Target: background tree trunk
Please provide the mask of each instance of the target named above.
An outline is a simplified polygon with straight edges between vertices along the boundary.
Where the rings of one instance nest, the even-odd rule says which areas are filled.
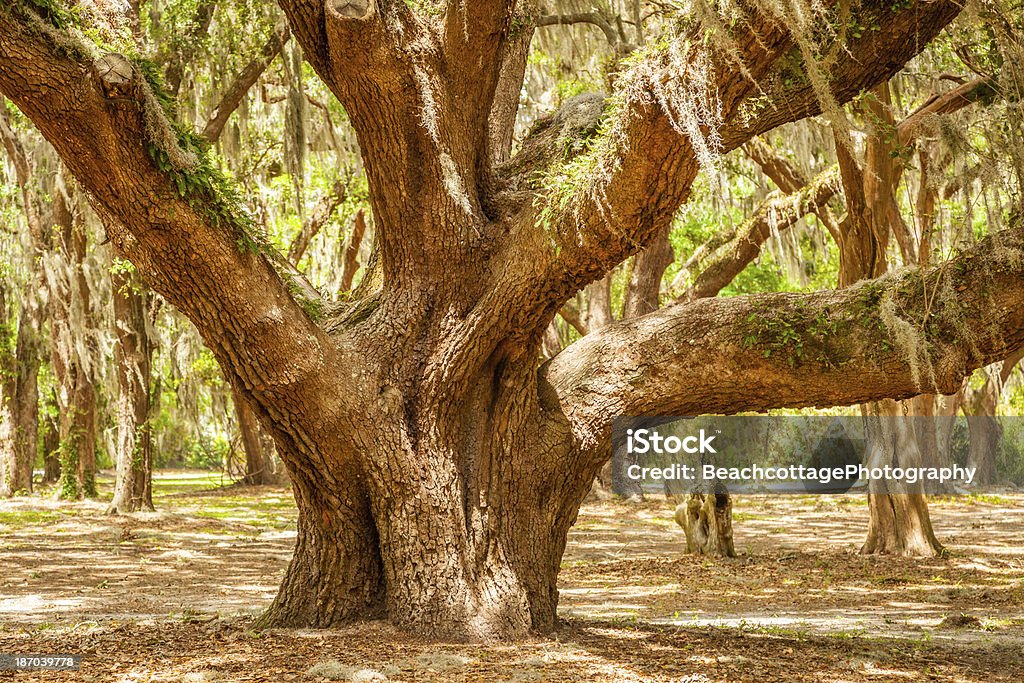
[[[879,277],[888,271],[887,252],[894,210],[897,214],[894,192],[901,170],[896,164],[895,141],[892,133],[896,128],[888,82],[874,87],[863,111],[873,127],[866,141],[863,168],[852,153],[852,140],[836,138],[836,149],[847,206],[847,215],[838,228],[840,257],[839,287],[849,287],[862,280]],[[868,553],[933,556],[943,551],[933,532],[924,495],[920,493],[891,494],[869,492],[869,532],[861,552]],[[897,421],[908,414],[912,403],[899,407],[889,401],[878,404],[867,404],[861,408],[869,416],[893,416]],[[888,433],[876,430],[869,433],[869,447],[880,451],[888,445],[879,439],[887,438]],[[901,441],[920,455],[915,435],[901,432]]]
[[[15,332],[13,321],[13,311],[8,310],[5,285],[0,281],[0,496],[10,496],[16,493],[28,493],[32,491],[32,476],[37,450],[38,418],[38,395],[37,380],[39,368],[38,343],[39,309],[33,294],[29,294],[23,302]]]
[[[1001,397],[1011,374],[1024,356],[1024,347],[1008,355],[1003,361],[991,365],[983,369],[985,380],[981,387],[973,391],[966,387],[961,393],[967,393],[969,398],[956,404],[962,406],[966,414],[970,434],[969,465],[977,468],[975,479],[978,483],[987,484],[993,483],[996,457],[1002,441],[1003,433],[1003,426],[996,418]]]
[[[933,532],[925,497],[921,492],[877,493],[869,493],[869,525],[868,536],[861,550],[862,554],[886,554],[929,557],[939,554],[944,550]],[[887,400],[864,406],[869,454],[867,466],[874,467],[889,465],[904,467],[919,467],[924,463],[914,425],[903,412],[904,402]]]
[[[995,469],[995,458],[1003,437],[1003,428],[993,414],[975,414],[967,417],[970,442],[968,462],[968,466],[976,468],[974,480],[977,484],[993,484]]]
[[[43,484],[55,484],[60,479],[59,438],[59,428],[58,413],[56,405],[56,397],[51,395],[44,399],[44,408],[41,412],[41,449],[43,460]]]
[[[53,207],[57,259],[48,273],[51,310],[51,361],[58,387],[61,475],[59,496],[66,498],[96,497],[96,389],[91,373],[89,353],[93,342],[89,337],[91,322],[89,285],[83,269],[86,254],[87,240],[84,223],[75,216],[67,188],[57,187]]]
[[[943,548],[933,533],[924,495],[918,494],[877,494],[869,496],[869,506],[870,522],[867,539],[861,549],[862,554],[889,554],[910,557],[914,556],[929,557],[941,554]]]
[[[272,442],[263,431],[252,411],[237,393],[233,393],[233,398],[240,436],[245,456],[245,472],[242,482],[247,485],[258,485],[281,484],[287,482],[287,477],[277,464],[275,450]]]
[[[39,404],[38,379],[40,365],[39,348],[40,308],[34,293],[26,296],[19,326],[16,353],[17,368],[15,382],[15,442],[16,462],[14,482],[19,486],[16,490],[32,491],[33,472],[38,450]]]
[[[722,492],[711,494],[694,493],[684,502],[677,506],[674,517],[676,522],[682,527],[685,533],[688,553],[702,555],[726,557],[736,557],[736,552],[734,546],[731,522],[732,502],[729,494]]]
[[[152,500],[152,442],[150,425],[152,358],[153,347],[148,330],[149,296],[144,284],[134,269],[126,264],[115,264],[111,273],[113,296],[115,339],[115,356],[118,390],[117,411],[116,477],[113,498],[107,513],[115,514],[154,508]]]

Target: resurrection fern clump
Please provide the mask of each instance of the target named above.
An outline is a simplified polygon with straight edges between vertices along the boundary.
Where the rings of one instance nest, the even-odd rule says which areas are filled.
[[[755,303],[752,311],[741,323],[738,331],[741,337],[741,348],[759,351],[763,357],[784,356],[788,365],[793,369],[809,361],[819,363],[828,368],[837,368],[849,362],[849,354],[843,347],[844,331],[848,325],[848,321],[828,310],[809,307],[800,298],[776,307],[765,302]]]
[[[142,75],[142,94],[144,106],[144,120],[147,136],[146,151],[158,169],[170,176],[179,197],[184,200],[206,220],[219,227],[224,226],[233,230],[240,249],[258,254],[270,248],[265,238],[259,233],[236,185],[221,169],[209,145],[190,127],[174,121],[174,101],[164,88],[157,67],[147,60],[139,60],[134,64]]]
[[[26,12],[31,16],[39,17],[52,27],[64,30],[69,29],[77,23],[78,19],[71,9],[61,0],[15,0],[14,7]]]

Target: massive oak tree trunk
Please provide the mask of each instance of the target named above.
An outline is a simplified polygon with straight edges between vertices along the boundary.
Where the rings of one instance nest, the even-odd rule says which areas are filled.
[[[1024,342],[1022,259],[999,260],[982,246],[944,268],[842,291],[704,300],[670,307],[590,333],[543,365],[538,362],[543,331],[568,299],[663,234],[698,171],[695,132],[677,119],[692,102],[660,98],[664,84],[709,83],[704,96],[719,102],[721,151],[734,149],[762,131],[820,110],[810,84],[777,76],[800,58],[783,21],[754,11],[731,30],[745,68],[682,37],[643,68],[620,75],[625,100],[603,128],[601,97],[579,97],[537,127],[516,155],[507,157],[508,113],[491,107],[523,51],[509,48],[531,24],[503,0],[451,3],[441,16],[415,17],[408,3],[280,0],[304,55],[349,112],[364,158],[375,228],[375,269],[347,301],[326,303],[255,234],[242,212],[219,197],[200,149],[168,127],[140,71],[123,57],[68,49],[68,37],[22,6],[0,8],[0,88],[33,120],[87,189],[112,241],[158,291],[194,322],[240,395],[272,436],[291,476],[300,515],[295,554],[264,624],[323,627],[378,614],[423,632],[481,638],[517,636],[556,625],[558,568],[570,525],[611,445],[610,423],[616,415],[692,414],[855,403],[922,392],[904,354],[881,347],[880,296],[894,297],[903,313],[921,320],[925,304],[915,286],[950,278],[991,283],[952,302],[968,323],[996,331],[978,338],[979,357],[964,352],[966,345],[937,334],[927,353],[936,370],[924,390],[952,392],[967,371]],[[958,14],[952,2],[913,3],[911,8],[866,2],[881,30],[866,32],[847,47],[857,58],[830,65],[828,80],[840,102],[888,77]],[[782,315],[806,335],[806,358],[793,364],[736,333],[752,315]],[[591,164],[578,183],[558,189],[541,182],[566,162]],[[764,108],[762,116],[740,116],[748,100],[765,96],[786,106]],[[1001,249],[1020,254],[1024,240],[1019,228],[1001,236]],[[814,326],[815,315],[832,319],[834,334]]]

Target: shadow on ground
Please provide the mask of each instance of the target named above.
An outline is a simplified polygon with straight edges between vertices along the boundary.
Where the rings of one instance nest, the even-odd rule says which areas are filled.
[[[219,478],[202,472],[163,472],[155,485],[157,513],[109,517],[102,502],[60,503],[40,495],[0,502],[0,652],[84,654],[80,672],[16,674],[18,681],[288,681],[292,680],[409,681],[986,681],[1018,679],[1024,671],[1024,496],[960,498],[932,502],[935,529],[950,551],[945,557],[921,560],[862,557],[856,551],[866,531],[866,507],[858,497],[747,498],[736,501],[736,543],[742,557],[724,561],[681,555],[682,534],[670,519],[672,505],[663,499],[632,505],[613,502],[587,503],[571,536],[560,581],[565,626],[552,636],[514,645],[429,644],[377,622],[324,632],[251,632],[254,616],[271,601],[294,542],[295,509],[287,489],[222,487]]]

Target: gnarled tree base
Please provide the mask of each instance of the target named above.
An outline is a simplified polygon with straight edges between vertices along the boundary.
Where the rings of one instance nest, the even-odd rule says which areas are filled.
[[[728,493],[692,494],[687,501],[676,507],[675,520],[684,530],[687,543],[687,552],[693,554],[726,557],[736,557],[731,526],[732,501]]]

